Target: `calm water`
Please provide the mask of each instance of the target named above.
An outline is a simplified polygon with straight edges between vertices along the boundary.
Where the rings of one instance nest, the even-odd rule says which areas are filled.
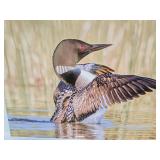
[[[32,115],[24,116],[15,116],[11,115],[11,111],[10,109],[10,114],[5,114],[5,139],[98,139],[103,140],[103,139],[107,140],[107,139],[111,140],[118,139],[155,139],[155,124],[151,122],[149,123],[145,123],[142,119],[142,122],[138,124],[130,123],[128,122],[121,124],[115,121],[104,119],[102,124],[90,124],[76,123],[66,124],[56,125],[48,120],[51,118],[48,116],[30,116]],[[16,114],[14,113],[26,112],[26,110],[18,110],[12,109],[12,113]],[[38,110],[34,110],[35,113],[44,112],[44,115],[47,111]],[[140,118],[144,119],[144,116],[145,115],[141,115],[142,117]],[[150,113],[145,113],[145,111],[143,114],[152,114]],[[33,111],[32,109],[32,113],[33,115]]]

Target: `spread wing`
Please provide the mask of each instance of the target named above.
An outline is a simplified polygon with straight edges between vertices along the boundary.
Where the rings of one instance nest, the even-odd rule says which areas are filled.
[[[132,75],[122,75],[112,74],[108,73],[110,74],[104,74],[97,77],[90,83],[84,88],[78,91],[78,92],[73,99],[74,109],[75,115],[77,119],[77,120],[81,120],[88,116],[89,115],[97,111],[101,106],[105,106],[110,105],[115,103],[119,103],[139,97],[139,95],[143,95],[147,92],[151,92],[153,90],[151,89],[156,89],[156,80],[149,78]]]
[[[115,71],[109,67],[103,65],[91,63],[87,63],[85,64],[79,64],[75,66],[80,67],[78,68],[82,69],[93,74],[98,75],[96,76],[107,73],[111,73]]]

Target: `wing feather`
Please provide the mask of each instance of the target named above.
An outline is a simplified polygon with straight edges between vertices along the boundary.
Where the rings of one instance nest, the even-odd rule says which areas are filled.
[[[149,78],[132,75],[122,75],[107,73],[109,74],[104,74],[100,75],[97,77],[90,83],[84,88],[83,88],[76,93],[73,99],[73,104],[75,104],[74,109],[75,115],[77,119],[78,120],[82,119],[87,116],[97,111],[100,107],[104,106],[106,107],[115,103],[119,103],[139,97],[139,95],[143,95],[147,92],[152,92],[152,89],[156,89],[156,80]]]
[[[109,67],[103,65],[91,63],[87,63],[85,64],[80,64],[76,65],[77,67],[81,69],[89,72],[98,76],[106,73],[111,73],[115,71]]]

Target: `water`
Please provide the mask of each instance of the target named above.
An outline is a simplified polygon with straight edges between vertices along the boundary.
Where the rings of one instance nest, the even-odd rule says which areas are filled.
[[[16,117],[9,116],[9,123],[11,136],[15,139],[23,138],[28,139],[33,139],[31,138],[38,139],[36,138],[45,139],[47,138],[52,139],[104,139],[104,129],[106,129],[112,127],[112,123],[109,121],[104,122],[106,123],[100,124],[88,124],[78,123],[62,124],[56,125],[53,123],[49,121],[48,117],[40,117],[42,118],[30,116],[24,117]]]
[[[124,124],[117,123],[110,120],[104,119],[102,123],[100,124],[89,124],[77,123],[61,124],[57,125],[49,121],[51,117],[43,116],[13,116],[9,114],[8,115],[7,117],[9,126],[8,127],[6,122],[5,127],[5,139],[32,139],[30,140],[39,139],[86,139],[105,140],[110,139],[108,140],[121,139],[154,139],[155,137],[154,128],[155,130],[155,125],[151,123],[131,124],[128,123]]]

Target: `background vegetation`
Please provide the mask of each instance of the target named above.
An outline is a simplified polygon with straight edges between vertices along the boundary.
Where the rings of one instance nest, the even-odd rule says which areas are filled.
[[[5,59],[5,104],[8,114],[15,115],[26,115],[51,116],[54,110],[53,95],[54,90],[59,81],[55,75],[52,66],[52,55],[57,44],[62,40],[68,38],[73,38],[80,39],[89,43],[111,43],[114,45],[104,50],[94,53],[83,59],[80,63],[97,63],[106,65],[114,69],[118,74],[136,74],[155,78],[156,74],[155,70],[156,66],[156,21],[5,21],[5,33],[4,31],[5,39],[5,51],[4,55]],[[151,123],[152,126],[148,134],[150,138],[155,138],[155,121],[156,115],[155,92],[154,92],[133,101],[110,107],[106,115],[107,118],[122,124],[130,124]],[[119,133],[124,132],[122,129]],[[120,136],[125,134],[119,134]]]

